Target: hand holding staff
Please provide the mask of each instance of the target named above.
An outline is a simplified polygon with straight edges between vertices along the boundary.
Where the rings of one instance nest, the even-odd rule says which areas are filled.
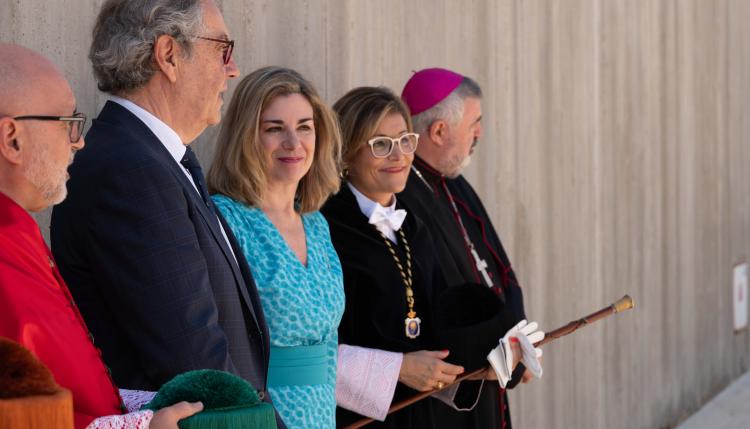
[[[572,321],[565,325],[552,331],[546,333],[545,338],[538,342],[534,343],[535,348],[541,346],[571,333],[584,326],[595,322],[611,315],[625,311],[633,308],[634,304],[632,298],[628,295],[626,295],[614,303],[602,309],[577,320]],[[438,389],[433,390],[421,393],[391,406],[388,412],[390,414],[447,388],[460,382],[477,376],[487,371],[487,367],[465,374],[457,378],[453,383],[447,384]],[[345,429],[353,429],[362,427],[374,421],[372,418],[364,418],[346,427]]]

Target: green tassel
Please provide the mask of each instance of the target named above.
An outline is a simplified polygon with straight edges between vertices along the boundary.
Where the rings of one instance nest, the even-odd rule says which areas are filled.
[[[163,385],[152,400],[141,408],[146,409],[157,410],[181,401],[195,402],[202,400],[205,410],[238,406],[256,405],[260,400],[255,389],[245,380],[226,372],[215,370],[195,370],[178,375]]]
[[[179,429],[223,429],[238,428],[277,429],[274,409],[270,404],[261,402],[255,389],[245,380],[226,372],[214,370],[195,370],[179,375],[163,385],[152,400],[141,409],[158,410],[181,401],[195,402],[200,400],[204,406],[203,411],[178,422]]]

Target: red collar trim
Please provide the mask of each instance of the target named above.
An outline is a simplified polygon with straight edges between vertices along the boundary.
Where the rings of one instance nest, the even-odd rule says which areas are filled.
[[[423,160],[416,155],[413,162],[412,168],[416,170],[417,174],[424,184],[427,185],[438,198],[441,192],[441,186],[445,183],[446,177]]]
[[[423,173],[423,176],[431,181],[436,183],[445,178],[445,176],[431,166],[426,162],[417,156],[415,156],[413,162],[418,169]]]

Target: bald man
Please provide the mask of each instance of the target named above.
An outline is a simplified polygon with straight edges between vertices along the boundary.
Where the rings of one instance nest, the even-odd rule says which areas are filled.
[[[121,399],[93,342],[35,222],[28,212],[42,210],[63,200],[66,195],[67,168],[76,152],[84,147],[82,133],[87,117],[76,111],[76,100],[66,80],[51,62],[37,53],[18,45],[0,44],[0,132],[0,335],[18,342],[33,352],[50,370],[58,383],[73,393],[75,428],[82,428],[88,425],[116,428],[130,424],[134,427],[176,427],[177,420],[199,411],[203,405],[182,403],[154,416],[148,411],[119,416],[123,410]],[[119,415],[108,419],[93,419],[109,415]]]

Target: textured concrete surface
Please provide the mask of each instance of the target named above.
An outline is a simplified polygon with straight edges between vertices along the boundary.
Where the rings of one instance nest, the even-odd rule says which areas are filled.
[[[637,309],[599,323],[545,348],[545,378],[510,392],[514,421],[519,428],[663,428],[673,426],[750,368],[750,333],[732,333],[731,269],[734,263],[750,258],[750,23],[750,0],[411,0],[352,1],[340,0],[222,0],[228,26],[237,43],[236,58],[244,74],[269,63],[295,67],[314,82],[329,103],[356,85],[387,85],[399,91],[413,70],[431,66],[450,67],[476,78],[484,86],[484,136],[467,174],[486,204],[503,239],[524,289],[528,316],[549,330],[604,306],[628,292],[635,300]],[[49,55],[71,80],[82,110],[94,115],[106,99],[97,90],[86,58],[92,22],[103,0],[0,0],[0,40],[20,43]],[[215,129],[208,130],[194,143],[205,167],[211,162]],[[48,214],[36,217],[45,231]]]
[[[745,429],[750,427],[750,372],[748,372],[725,389],[688,419],[677,427],[677,429],[702,429],[706,428],[717,429]]]

